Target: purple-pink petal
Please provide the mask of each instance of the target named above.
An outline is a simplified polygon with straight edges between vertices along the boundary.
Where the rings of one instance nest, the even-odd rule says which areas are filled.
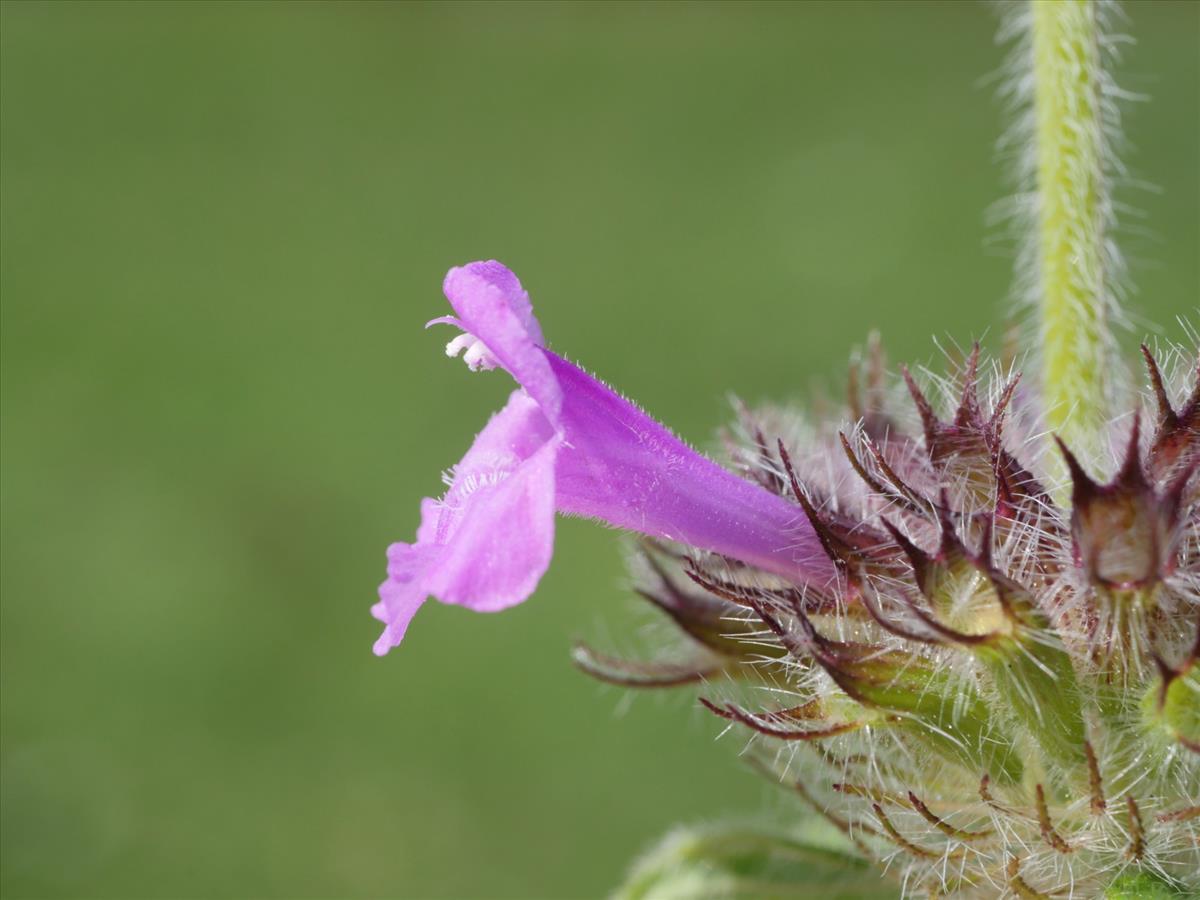
[[[514,391],[504,409],[490,420],[454,473],[453,483],[442,504],[436,541],[445,547],[435,571],[428,573],[427,588],[443,602],[466,606],[477,611],[498,611],[528,598],[549,563],[553,548],[555,497],[554,462],[562,439],[549,427],[537,404],[522,391]]]
[[[574,365],[548,351],[546,355],[563,392],[562,426],[565,439],[557,467],[558,510],[597,519],[618,527],[720,553],[802,583],[823,583],[833,576],[833,567],[799,507],[737,476],[692,449],[632,403]]]
[[[443,286],[457,316],[437,319],[465,330],[447,349],[452,355],[465,349],[465,361],[474,369],[503,366],[521,386],[481,432],[456,468],[443,500],[423,500],[421,524],[414,544],[393,543],[388,552],[388,577],[371,612],[388,626],[374,647],[380,655],[400,642],[414,614],[428,597],[480,611],[497,611],[524,601],[533,591],[552,558],[555,511],[590,517],[618,527],[716,552],[803,584],[825,583],[835,574],[809,524],[796,506],[720,467],[679,440],[671,432],[595,378],[546,349],[527,294],[509,269],[491,260],[450,270]]]
[[[483,612],[498,611],[527,599],[549,564],[553,549],[555,460],[561,441],[530,396],[515,390],[503,410],[493,416],[454,471],[450,487],[441,502],[427,498],[421,503],[422,519],[415,544],[395,543],[388,550],[388,577],[379,587],[380,600],[371,612],[388,626],[374,647],[380,655],[400,642],[413,616],[428,596]]]

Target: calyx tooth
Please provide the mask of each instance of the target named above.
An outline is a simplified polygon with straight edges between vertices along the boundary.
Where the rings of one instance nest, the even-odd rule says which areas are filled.
[[[1193,465],[1200,456],[1200,360],[1198,363],[1191,395],[1180,410],[1173,409],[1159,366],[1147,346],[1141,345],[1157,407],[1157,419],[1155,432],[1148,454],[1148,467],[1153,478],[1161,482],[1167,480],[1179,469]]]
[[[1181,487],[1175,482],[1159,493],[1146,477],[1139,451],[1140,423],[1136,415],[1124,460],[1114,479],[1108,484],[1096,483],[1062,441],[1056,438],[1072,477],[1072,533],[1075,560],[1095,585],[1111,589],[1132,590],[1147,586],[1167,576],[1174,570],[1178,539]]]

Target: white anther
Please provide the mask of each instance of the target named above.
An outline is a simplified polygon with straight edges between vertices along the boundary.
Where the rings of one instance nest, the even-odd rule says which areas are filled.
[[[471,371],[488,370],[495,368],[496,362],[485,344],[481,341],[476,340],[463,355],[463,360]]]
[[[453,358],[476,341],[473,335],[463,332],[447,343],[445,350],[447,356]]]
[[[446,355],[452,358],[463,352],[463,360],[471,371],[490,370],[497,366],[497,361],[483,342],[470,333],[462,333],[449,342],[446,346]]]

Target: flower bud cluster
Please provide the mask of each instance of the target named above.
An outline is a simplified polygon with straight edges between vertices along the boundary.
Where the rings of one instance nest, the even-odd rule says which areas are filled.
[[[1067,446],[1044,438],[1036,397],[1023,391],[1017,376],[981,378],[978,346],[957,367],[957,377],[932,384],[951,399],[949,416],[938,415],[939,400],[904,369],[905,402],[888,386],[882,352],[874,344],[863,372],[854,365],[845,427],[805,427],[782,412],[743,413],[734,460],[746,476],[791,502],[814,530],[838,575],[824,586],[800,586],[726,557],[661,542],[643,542],[636,566],[640,593],[670,619],[688,651],[667,661],[631,662],[577,647],[576,662],[601,679],[644,688],[704,682],[703,706],[750,737],[753,762],[836,826],[859,851],[898,878],[906,894],[955,893],[967,896],[1098,896],[1131,877],[1180,891],[1200,890],[1200,383],[1200,367],[1170,379],[1144,347],[1150,390],[1114,428],[1112,459],[1081,459]]]

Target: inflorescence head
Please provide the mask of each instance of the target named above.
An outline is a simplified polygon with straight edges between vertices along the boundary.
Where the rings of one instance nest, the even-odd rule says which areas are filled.
[[[901,370],[911,405],[906,411],[886,382],[882,350],[873,340],[864,363],[852,365],[847,416],[839,423],[802,429],[777,411],[738,413],[744,438],[733,462],[748,477],[795,503],[836,568],[837,578],[822,588],[798,587],[732,560],[663,544],[642,545],[638,589],[681,632],[686,653],[669,661],[633,663],[577,647],[576,663],[600,679],[638,687],[705,683],[704,707],[749,734],[757,767],[794,789],[867,855],[885,864],[911,890],[1048,897],[1066,889],[1084,897],[1129,874],[1200,889],[1200,367],[1182,403],[1172,402],[1173,385],[1144,346],[1150,388],[1146,410],[1134,405],[1111,463],[1081,459],[1066,444],[1048,445],[1015,375],[983,379],[978,345],[963,359],[955,379],[937,384],[953,403],[947,417],[908,369]],[[1055,481],[1062,460],[1070,483]]]

